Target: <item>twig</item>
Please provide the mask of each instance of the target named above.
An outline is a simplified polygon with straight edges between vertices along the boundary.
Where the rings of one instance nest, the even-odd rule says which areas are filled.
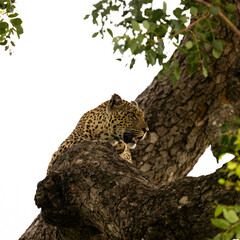
[[[206,18],[210,16],[210,13],[207,14],[202,17],[198,19],[194,22],[189,25],[185,28],[174,34],[169,38],[172,39],[176,36],[186,31],[192,27],[199,22]]]
[[[226,17],[222,12],[219,6],[218,8],[219,12],[219,16],[223,19],[230,28],[240,37],[240,30]]]
[[[195,1],[203,4],[209,7],[213,6],[209,3],[203,0],[195,0]]]

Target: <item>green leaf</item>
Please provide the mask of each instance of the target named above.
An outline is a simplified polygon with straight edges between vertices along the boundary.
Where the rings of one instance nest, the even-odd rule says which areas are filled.
[[[152,9],[151,8],[147,8],[144,10],[144,14],[148,17],[150,17],[152,14]]]
[[[2,42],[0,42],[0,45],[4,45],[3,46],[7,44],[8,41],[6,39]]]
[[[236,7],[232,4],[227,4],[227,6],[225,8],[228,12],[233,13],[236,11]]]
[[[236,223],[239,219],[239,218],[234,210],[229,210],[223,209],[223,213],[224,217],[228,222],[234,224],[232,223]]]
[[[193,46],[193,42],[191,41],[187,41],[185,44],[185,45],[187,49],[191,49]]]
[[[199,65],[198,56],[196,51],[193,51],[189,53],[187,57],[187,71],[191,74],[197,71]]]
[[[150,26],[147,20],[144,20],[142,23],[144,28],[147,28],[145,29],[149,30],[149,26]]]
[[[100,32],[95,32],[92,36],[92,38],[95,38],[99,33]]]
[[[197,71],[199,64],[194,62],[192,63],[188,63],[187,66],[187,71],[191,74],[195,73]]]
[[[132,58],[130,65],[130,69],[132,69],[135,63],[135,58]]]
[[[221,52],[223,51],[223,41],[221,40],[215,40],[213,43],[213,47],[217,50]]]
[[[222,234],[220,233],[216,235],[213,239],[214,240],[221,240]]]
[[[202,72],[204,77],[206,78],[208,75],[208,73],[205,67],[203,65],[202,67]]]
[[[19,35],[23,34],[24,30],[23,32],[23,29],[21,25],[17,25],[19,26],[16,26],[18,37],[21,37]]]
[[[16,46],[14,42],[12,41],[11,40],[11,45],[15,47]]]
[[[145,4],[152,3],[153,0],[143,0],[144,5]]]
[[[214,40],[214,36],[212,32],[210,31],[209,31],[205,33],[205,37],[207,41],[212,42]]]
[[[240,165],[236,168],[235,173],[240,179]]]
[[[229,228],[230,226],[230,225],[226,220],[218,218],[213,218],[215,219],[211,219],[212,224],[218,228],[225,230]]]
[[[237,165],[237,164],[238,163],[234,162],[231,161],[227,163],[227,166],[229,170],[233,170],[236,169]]]
[[[137,31],[141,31],[141,29],[137,21],[136,20],[132,20],[132,26],[133,30]]]
[[[218,15],[218,7],[214,6],[212,6],[209,8],[209,12],[213,15],[216,16],[214,15]]]
[[[145,34],[138,34],[138,37],[136,38],[138,43],[141,44],[142,43],[146,36]]]
[[[120,6],[114,5],[111,7],[112,12],[113,11],[118,11]]]
[[[180,8],[176,8],[173,12],[174,15],[178,18],[180,18],[182,15],[183,10]]]
[[[103,8],[102,7],[102,1],[99,2],[95,4],[92,5],[97,9]]]
[[[0,34],[4,34],[8,31],[5,30],[7,30],[9,25],[8,24],[7,22],[0,22]]]
[[[15,19],[11,19],[10,21],[14,27],[16,27],[22,24],[22,20],[19,18],[13,18]]]
[[[156,34],[159,38],[164,38],[168,30],[168,26],[165,24],[159,24],[161,25],[157,25],[154,30]]]
[[[230,232],[230,233],[222,235],[222,240],[232,240],[233,235],[234,237],[234,232]]]
[[[17,13],[13,13],[15,14],[9,14],[8,17],[10,18],[14,18],[18,16],[20,14]]]
[[[213,4],[216,6],[220,6],[222,4],[222,0],[213,0]]]
[[[177,79],[177,82],[179,80],[181,75],[181,71],[180,67],[176,67],[174,71],[174,73]]]
[[[240,230],[239,226],[240,228],[239,223],[235,229],[234,228],[236,235],[236,239],[240,239]]]
[[[148,64],[154,65],[156,62],[156,52],[152,50],[150,50],[147,52],[147,56],[146,56]]]
[[[216,210],[215,208],[214,216],[215,218],[222,214],[224,207],[221,205],[217,205]]]
[[[163,41],[159,41],[158,44],[158,53],[159,55],[163,55],[164,47],[164,42]]]
[[[235,205],[237,206],[234,206],[235,211],[238,213],[240,213],[240,205]]]
[[[154,22],[158,21],[163,17],[164,17],[165,14],[164,13],[162,9],[155,9],[157,10],[153,10],[152,13],[152,19],[150,19]]]
[[[107,30],[111,37],[113,37],[113,34],[111,29],[107,28]]]
[[[88,13],[86,16],[85,14],[84,20],[88,19],[90,16]]]
[[[214,48],[213,48],[212,52],[213,56],[217,59],[221,56],[222,52]]]
[[[137,48],[137,43],[136,39],[131,39],[129,42],[129,47],[132,53],[133,55],[134,53]]]
[[[174,19],[173,19],[169,21],[171,26],[172,26],[173,31],[171,32],[175,33],[180,31],[181,30],[185,28],[185,25],[181,23],[181,21]],[[178,36],[175,37],[178,38]]]
[[[169,78],[171,81],[173,86],[176,87],[177,85],[178,80],[176,75],[175,74],[171,74],[169,77]]]
[[[218,181],[218,183],[222,185],[225,184],[226,180],[222,178],[221,177]]]
[[[163,11],[165,15],[167,11],[167,5],[165,1],[163,1]]]
[[[198,9],[197,8],[192,6],[190,9],[190,11],[191,15],[196,16],[198,12]]]

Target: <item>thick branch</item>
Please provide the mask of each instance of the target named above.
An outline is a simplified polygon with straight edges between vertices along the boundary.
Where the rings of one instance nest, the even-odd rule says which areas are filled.
[[[146,120],[150,128],[150,132],[145,140],[139,143],[133,154],[133,158],[137,167],[147,174],[154,182],[161,184],[167,184],[179,178],[187,175],[191,170],[210,143],[214,134],[210,134],[209,126],[215,125],[211,121],[218,116],[218,122],[220,122],[221,115],[215,115],[220,107],[224,104],[232,105],[233,107],[238,106],[235,112],[239,113],[240,83],[239,79],[240,59],[240,42],[238,37],[227,27],[219,22],[218,26],[215,30],[215,38],[225,40],[224,51],[219,59],[213,58],[211,48],[208,53],[210,59],[209,64],[210,72],[207,78],[204,77],[200,68],[193,74],[188,73],[186,67],[187,57],[178,51],[176,51],[173,57],[178,59],[181,67],[181,76],[179,81],[177,87],[173,87],[170,81],[166,77],[163,81],[159,81],[157,77],[154,80],[136,100],[145,112]],[[236,15],[236,25],[239,29],[240,25],[239,17],[240,5],[236,4],[238,11]],[[182,44],[190,39],[186,36]]]
[[[213,214],[213,202],[216,198],[220,203],[231,204],[236,203],[240,195],[226,190],[220,187],[216,180],[221,176],[219,172],[207,177],[181,179],[167,186],[157,187],[149,181],[143,174],[130,164],[122,160],[114,153],[112,148],[106,144],[90,143],[87,142],[76,145],[67,151],[58,161],[56,165],[57,171],[53,172],[38,184],[38,190],[35,198],[37,206],[42,208],[42,216],[46,222],[58,227],[59,234],[66,232],[71,225],[71,232],[76,238],[80,227],[82,233],[90,228],[95,230],[95,234],[103,233],[107,239],[155,239],[152,234],[157,234],[158,239],[203,239],[208,236],[213,236],[215,231],[209,221],[209,217]]]

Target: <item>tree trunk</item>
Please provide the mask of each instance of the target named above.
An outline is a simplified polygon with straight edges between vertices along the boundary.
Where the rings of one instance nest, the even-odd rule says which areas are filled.
[[[146,90],[136,100],[144,111],[150,131],[146,140],[140,142],[133,152],[133,165],[123,161],[115,154],[111,146],[104,144],[86,142],[75,145],[58,158],[49,175],[39,183],[35,199],[37,206],[43,210],[20,239],[24,240],[35,239],[60,239],[64,240],[77,239],[203,239],[209,236],[214,236],[215,231],[209,220],[213,213],[213,205],[215,199],[224,204],[234,204],[239,202],[239,194],[233,191],[224,189],[218,185],[217,180],[222,173],[218,172],[211,175],[194,178],[186,177],[210,143],[212,143],[213,151],[217,151],[218,142],[216,137],[219,132],[218,128],[220,124],[231,121],[235,115],[240,115],[240,40],[227,26],[220,24],[216,30],[216,39],[222,39],[226,42],[224,52],[219,59],[211,58],[209,65],[211,70],[207,78],[202,77],[201,69],[191,76],[186,71],[186,56],[177,51],[172,58],[177,58],[181,65],[182,74],[177,87],[173,87],[167,79],[160,81],[156,77]],[[237,7],[236,24],[240,29],[240,3],[236,0],[231,2]],[[182,43],[188,41],[187,36]]]

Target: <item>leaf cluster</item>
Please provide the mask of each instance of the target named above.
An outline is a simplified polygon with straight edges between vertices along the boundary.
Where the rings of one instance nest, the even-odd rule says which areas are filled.
[[[219,8],[228,18],[234,22],[235,6],[226,2],[225,0],[213,0],[211,5],[205,5],[195,1],[181,0],[181,7],[177,7],[173,12],[173,16],[168,15],[167,10],[167,5],[164,1],[162,6],[155,7],[153,0],[133,0],[129,1],[119,0],[102,0],[93,5],[94,9],[91,14],[86,15],[85,19],[91,17],[94,24],[98,26],[99,30],[93,34],[93,38],[100,34],[103,38],[106,32],[111,36],[114,44],[113,48],[114,52],[119,51],[123,55],[128,52],[132,57],[129,65],[131,69],[136,61],[136,56],[140,54],[145,56],[145,60],[148,66],[158,64],[163,67],[159,75],[160,80],[165,76],[172,80],[173,84],[176,84],[181,74],[181,70],[177,59],[170,63],[166,59],[164,40],[169,39],[173,41],[175,45],[182,53],[187,54],[187,70],[191,75],[201,67],[202,73],[207,78],[209,71],[209,49],[212,53],[212,57],[220,58],[224,48],[224,39],[216,39],[214,31],[218,24],[219,20],[223,20],[219,16]],[[188,33],[191,39],[183,45],[180,44],[180,38]],[[110,19],[116,11],[121,17]],[[192,17],[192,22],[189,28],[189,11]],[[119,32],[122,29],[122,34],[115,36],[115,32]],[[121,61],[122,57],[117,59]]]
[[[236,239],[240,239],[240,207],[239,205],[233,206],[226,206],[219,204],[218,204],[215,209],[214,216],[215,217],[211,219],[212,224],[216,227],[221,229],[225,231],[223,232],[218,234],[212,239],[215,240],[230,240],[234,238],[235,237]]]
[[[16,0],[0,0],[0,45],[5,47],[5,51],[9,50],[10,56],[12,53],[11,47],[15,47],[15,43],[12,39],[14,34],[16,33],[19,39],[21,34],[23,34],[22,20],[18,17],[18,13],[15,12],[15,8],[16,8],[14,4]]]
[[[222,156],[227,153],[231,153],[235,156],[234,160],[228,162],[225,170],[222,171],[226,173],[226,178],[219,178],[218,183],[228,188],[233,188],[237,191],[240,191],[240,118],[236,117],[231,124],[224,124],[220,127],[222,132],[221,138],[222,138],[220,149],[218,153],[218,159],[221,159]],[[214,217],[211,221],[213,225],[220,229],[225,230],[214,237],[213,240],[228,240],[235,238],[240,240],[240,206],[226,206],[218,204],[215,209]]]
[[[227,206],[219,204],[218,204],[215,209],[214,216],[215,217],[211,219],[212,224],[216,227],[225,231],[216,235],[213,239],[214,240],[230,240],[234,238],[235,237],[236,239],[240,239],[240,207],[239,205],[231,206]]]

